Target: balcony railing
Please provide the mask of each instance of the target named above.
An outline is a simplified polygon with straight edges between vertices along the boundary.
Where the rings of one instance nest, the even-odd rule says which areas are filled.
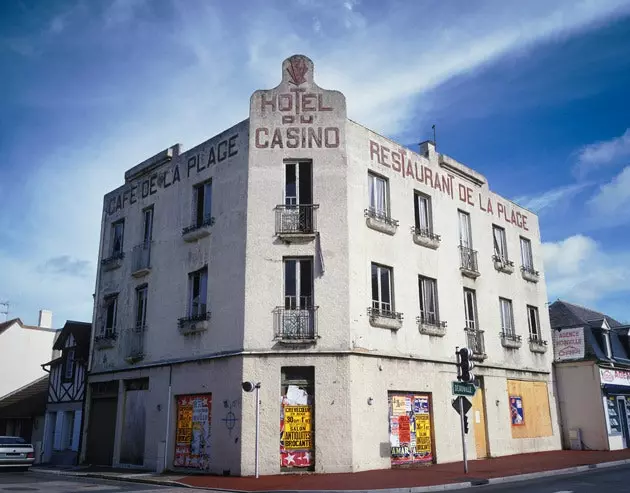
[[[436,314],[428,314],[422,313],[416,320],[418,325],[419,332],[423,334],[432,336],[443,337],[446,333],[447,321],[440,321]]]
[[[521,347],[522,343],[522,336],[517,334],[512,330],[507,330],[503,329],[500,333],[501,342],[503,347],[511,349],[517,349]]]
[[[433,232],[431,228],[421,228],[413,226],[411,228],[412,234],[435,241],[441,241],[441,236]]]
[[[275,338],[283,342],[304,342],[315,341],[317,337],[317,314],[318,306],[306,305],[297,306],[285,303],[285,306],[276,307],[274,311],[275,321]]]
[[[276,235],[314,235],[317,231],[317,212],[319,205],[313,204],[303,205],[278,205],[275,209],[275,229]]]
[[[186,235],[197,230],[208,227],[214,225],[215,218],[209,215],[206,215],[201,223],[196,222],[189,226],[182,229],[182,235]]]
[[[383,211],[378,210],[370,207],[371,208],[365,209],[364,214],[366,218],[370,218],[384,223],[392,227],[398,227],[400,221],[391,218],[389,214]]]
[[[541,335],[537,334],[530,334],[529,339],[529,346],[531,351],[535,353],[545,353],[547,350],[548,341],[542,339]]]
[[[118,336],[117,332],[115,328],[103,328],[99,334],[95,336],[94,340],[96,348],[101,349],[110,348],[114,346]]]
[[[136,361],[143,359],[145,355],[145,351],[144,347],[145,335],[147,329],[146,325],[140,325],[129,329],[126,351],[126,356],[127,360]]]
[[[522,277],[526,280],[532,282],[538,282],[539,278],[539,271],[535,270],[533,266],[529,265],[529,266],[522,265],[521,268]]]
[[[112,252],[112,255],[108,257],[101,260],[101,264],[105,270],[112,269],[120,266],[121,262],[124,258],[125,255],[123,251]]]
[[[482,360],[486,358],[484,338],[484,332],[485,331],[467,328],[465,330],[467,338],[467,344],[469,348],[473,351],[473,359]]]
[[[446,327],[447,323],[446,321],[440,321],[438,316],[434,313],[421,313],[419,317],[417,317],[417,322],[421,324],[437,326],[442,327]]]
[[[206,311],[201,312],[197,313],[184,317],[178,319],[178,325],[181,329],[188,325],[193,324],[196,322],[201,322],[210,320],[210,312]]]
[[[506,273],[510,274],[514,272],[514,262],[504,257],[496,254],[492,256],[494,264],[496,270]]]
[[[464,275],[471,277],[478,277],[479,275],[478,265],[477,258],[477,251],[467,247],[461,245],[459,246],[460,254],[460,269]]]
[[[151,267],[151,242],[148,241],[134,247],[132,254],[132,272],[135,277],[138,277],[147,273]]]

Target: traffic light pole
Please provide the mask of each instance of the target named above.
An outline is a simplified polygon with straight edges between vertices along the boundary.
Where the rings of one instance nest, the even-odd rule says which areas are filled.
[[[469,473],[468,472],[467,453],[466,446],[465,431],[464,426],[465,415],[463,403],[463,399],[461,397],[459,400],[459,404],[460,412],[459,410],[460,418],[461,434],[463,455],[464,469],[465,474]]]

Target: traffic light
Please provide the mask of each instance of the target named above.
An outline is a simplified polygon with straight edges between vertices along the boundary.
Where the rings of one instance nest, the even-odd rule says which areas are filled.
[[[472,355],[472,351],[468,348],[465,347],[458,350],[457,353],[458,380],[468,383],[474,381],[474,374],[470,371],[474,368],[474,364],[471,360]]]
[[[465,414],[463,418],[464,424],[464,433],[467,434],[468,434],[469,430],[468,420],[468,416],[466,415]]]

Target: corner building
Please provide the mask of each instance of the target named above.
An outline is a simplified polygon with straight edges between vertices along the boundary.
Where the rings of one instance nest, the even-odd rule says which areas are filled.
[[[241,390],[241,381],[260,382],[260,474],[287,471],[340,472],[460,460],[459,416],[452,407],[452,380],[456,380],[455,347],[469,346],[475,353],[478,390],[472,400],[468,441],[469,458],[558,449],[560,445],[551,376],[550,331],[537,216],[490,191],[485,177],[423,143],[415,153],[347,119],[344,94],[319,88],[314,82],[312,61],[298,54],[282,62],[282,81],[276,88],[252,94],[249,118],[185,153],[176,144],[126,172],[124,185],[105,196],[95,306],[89,394],[82,455],[89,463],[129,464],[157,470],[196,468],[219,474],[246,475],[254,474],[255,398]]]

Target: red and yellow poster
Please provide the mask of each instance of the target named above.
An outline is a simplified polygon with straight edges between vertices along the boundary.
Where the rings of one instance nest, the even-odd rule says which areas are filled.
[[[210,464],[211,410],[212,394],[207,394],[177,396],[177,413],[176,436],[174,466],[207,470]]]
[[[280,460],[282,468],[311,468],[314,464],[314,435],[312,398],[305,389],[297,385],[289,385],[285,394],[281,398],[280,443]]]
[[[389,422],[391,457],[392,465],[433,462],[430,398],[428,394],[417,394],[389,393]]]

